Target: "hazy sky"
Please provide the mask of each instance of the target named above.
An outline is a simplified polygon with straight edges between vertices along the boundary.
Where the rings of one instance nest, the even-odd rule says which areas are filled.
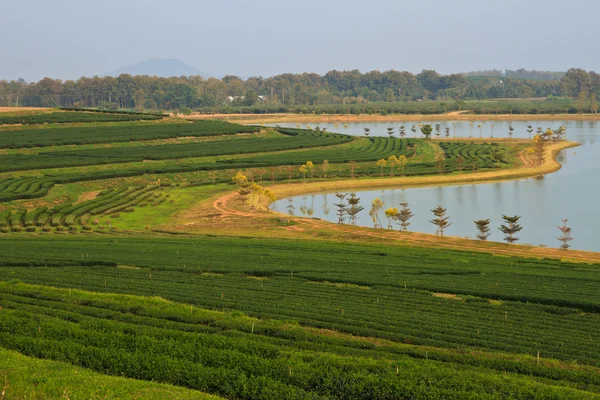
[[[45,76],[68,79],[99,74],[150,58],[176,58],[200,70],[220,76],[227,74],[267,76],[284,72],[325,72],[332,69],[388,70],[394,69],[418,72],[422,69],[434,69],[443,73],[495,68],[561,70],[573,67],[598,70],[600,55],[596,46],[600,31],[597,20],[600,4],[599,0],[497,0],[367,0],[252,0],[176,0],[166,1],[144,0],[0,0],[3,17],[0,26],[0,79],[17,79],[37,80]]]

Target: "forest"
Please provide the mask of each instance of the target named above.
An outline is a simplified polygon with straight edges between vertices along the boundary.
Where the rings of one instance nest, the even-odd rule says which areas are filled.
[[[552,98],[560,97],[571,98],[579,97],[593,110],[600,93],[600,74],[579,69],[569,69],[564,75],[541,71],[482,71],[478,73],[442,75],[432,70],[424,70],[417,74],[404,71],[371,71],[364,74],[357,70],[345,71],[330,71],[323,75],[312,73],[293,74],[287,73],[267,78],[259,77],[242,78],[235,76],[226,76],[220,79],[196,76],[164,78],[123,74],[117,77],[82,77],[75,81],[44,78],[38,82],[12,81],[0,81],[0,106],[73,107],[88,107],[108,109],[165,110],[188,110],[219,111],[224,107],[264,106],[273,112],[298,112],[298,106],[330,105],[357,105],[373,103],[391,103],[435,100],[452,103],[465,100]]]

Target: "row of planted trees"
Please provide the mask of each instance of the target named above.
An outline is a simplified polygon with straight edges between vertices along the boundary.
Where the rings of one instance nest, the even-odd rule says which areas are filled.
[[[355,193],[335,193],[339,201],[335,206],[339,225],[346,223],[356,226],[357,215],[364,209]],[[401,202],[400,208],[390,207],[384,211],[387,221],[387,230],[393,230],[394,223],[398,224],[400,232],[407,232],[410,225],[410,221],[415,215],[409,207],[409,203]],[[498,229],[505,235],[504,240],[509,244],[515,244],[519,239],[516,235],[524,228],[519,223],[521,216],[512,216],[502,215],[503,223]],[[439,205],[431,210],[433,217],[429,222],[436,226],[436,235],[443,237],[446,229],[452,225],[446,209]],[[481,241],[486,241],[491,234],[490,219],[474,220],[476,231],[476,238]],[[558,240],[562,243],[560,248],[567,251],[573,238],[571,234],[572,230],[567,224],[568,220],[564,219],[558,228],[561,234]],[[373,222],[375,229],[383,229],[383,225],[379,217],[380,213],[384,206],[383,202],[378,198],[373,200],[369,214]]]
[[[449,126],[442,127],[442,124],[414,124],[410,129],[413,133],[413,137],[416,137],[417,132],[420,131],[424,138],[429,139],[433,133],[438,139],[444,133],[445,138],[450,138],[451,129],[455,138],[455,124],[452,122],[452,128]],[[561,126],[556,129],[547,128],[545,131],[542,127],[535,128],[531,125],[527,125],[527,129],[528,137],[531,139],[534,132],[538,135],[551,138],[554,140],[564,140],[566,137],[566,126]],[[403,139],[407,133],[407,128],[402,124],[398,129],[398,136]],[[509,138],[513,138],[515,128],[510,124],[506,133]],[[472,120],[469,124],[469,138],[473,138],[473,129],[476,125]],[[386,132],[389,137],[392,137],[397,133],[393,127],[388,127]],[[479,137],[483,139],[483,124],[478,124],[477,128],[479,132]],[[364,135],[369,137],[372,132],[370,128],[364,127]],[[491,127],[490,138],[494,138],[494,132],[495,124],[491,123]],[[325,128],[321,131],[325,133]]]

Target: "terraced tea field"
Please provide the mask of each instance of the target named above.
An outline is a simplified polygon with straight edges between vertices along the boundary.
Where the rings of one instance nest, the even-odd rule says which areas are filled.
[[[310,225],[265,212],[259,201],[226,206],[224,198],[246,189],[258,196],[280,180],[299,185],[338,180],[380,178],[383,158],[386,175],[393,175],[396,157],[406,156],[403,174],[414,176],[466,174],[474,170],[494,171],[516,167],[527,142],[452,141],[374,137],[362,138],[314,130],[250,127],[214,121],[144,120],[144,115],[87,113],[71,110],[20,115],[24,124],[40,125],[0,127],[0,371],[0,398],[201,398],[258,399],[548,399],[600,398],[600,266],[555,259],[497,256],[485,253],[413,246],[410,241],[386,242],[360,232],[343,232]],[[186,226],[203,223],[210,235],[184,234]],[[198,207],[191,221],[178,222],[191,208]],[[239,171],[245,179],[231,180]]]

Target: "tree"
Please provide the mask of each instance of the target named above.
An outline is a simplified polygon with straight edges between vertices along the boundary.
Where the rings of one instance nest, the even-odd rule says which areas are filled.
[[[276,167],[269,167],[268,169],[269,175],[271,179],[272,183],[276,182],[275,181],[276,176],[278,172],[278,168]]]
[[[406,134],[405,126],[403,124],[401,127],[400,125],[399,132],[399,136],[402,138],[404,138]]]
[[[387,129],[387,133],[391,139],[392,135],[393,137],[394,132],[394,128],[392,127],[388,127]]]
[[[388,220],[388,225],[387,229],[390,230],[392,230],[392,222],[396,219],[398,215],[398,211],[397,208],[390,208],[385,211],[385,214]]]
[[[554,140],[560,141],[561,140],[565,140],[566,138],[566,128],[565,126],[561,126],[555,131],[554,132]]]
[[[508,128],[509,132],[508,131],[509,138],[513,139],[512,138],[514,130],[513,126],[511,125],[510,124]]]
[[[531,125],[527,125],[527,127],[528,137],[531,138],[531,135],[534,130],[534,129]]]
[[[377,161],[376,165],[380,168],[381,172],[380,173],[380,177],[383,178],[384,168],[386,167],[387,163],[385,159],[381,159]]]
[[[359,166],[356,161],[350,161],[349,164],[349,169],[351,176],[352,181],[354,178],[355,180],[355,170],[360,167]]]
[[[398,157],[398,164],[400,167],[400,172],[401,176],[405,176],[404,175],[405,166],[407,162],[407,157],[404,155],[402,155]]]
[[[416,137],[417,127],[416,125],[412,125],[411,130],[413,133],[413,137]]]
[[[393,155],[388,158],[387,163],[389,165],[390,169],[390,178],[392,178],[394,177],[395,167],[398,163],[398,158],[395,156]]]
[[[248,201],[248,196],[251,192],[249,183],[247,177],[239,170],[232,179],[238,186],[237,194],[238,192],[238,199],[242,205],[246,205],[247,199]]]
[[[576,103],[580,114],[583,114],[584,109],[586,104],[587,94],[586,90],[581,90],[578,95]]]
[[[433,129],[431,125],[432,124],[423,124],[420,129],[422,134],[424,135],[426,139],[429,139],[431,134],[432,134]]]
[[[378,198],[377,198],[372,201],[372,206],[370,212],[369,210],[369,215],[370,215],[374,224],[374,229],[381,228],[383,227],[379,218],[379,212],[383,206],[383,202]]]
[[[398,222],[399,220],[400,230],[406,232],[408,231],[408,227],[410,224],[410,222],[408,222],[414,215],[408,206],[408,203],[404,202],[400,203],[400,205],[402,208],[399,212],[397,216],[397,217]]]
[[[347,195],[347,193],[336,193],[335,196],[339,199],[339,203],[333,205],[337,208],[338,222],[338,224],[343,224],[346,213],[347,207],[346,209],[345,198]]]
[[[306,165],[302,165],[299,167],[299,171],[302,175],[303,177],[303,181],[305,184],[306,180],[306,177],[307,169]]]
[[[264,191],[264,195],[267,201],[267,212],[270,211],[270,207],[277,199],[276,195],[269,189],[265,189]]]
[[[254,183],[250,188],[253,194],[254,194],[254,198],[256,206],[256,210],[261,208],[261,203],[264,192],[264,188],[258,184]]]
[[[327,175],[329,163],[328,160],[324,160],[321,167],[323,174],[323,178],[327,178]]]
[[[439,138],[441,134],[441,126],[438,122],[438,124],[435,124],[435,135]]]
[[[367,136],[367,138],[370,134],[370,128],[366,128],[365,126],[364,131],[365,136]]]
[[[595,94],[591,92],[590,97],[590,107],[594,114],[597,114],[598,108],[598,102]]]
[[[288,177],[288,184],[291,183],[291,179],[294,173],[295,169],[293,166],[286,166],[285,169],[287,173]]]
[[[450,137],[450,127],[446,126],[445,129],[445,136],[446,138]]]
[[[503,215],[503,219],[505,223],[498,229],[505,234],[504,241],[505,239],[509,245],[519,240],[520,238],[513,236],[522,230],[522,226],[517,223],[521,217],[519,216],[509,216]]]
[[[542,136],[543,135],[537,134],[534,137],[534,154],[538,165],[542,165],[544,163],[545,159],[545,146],[546,142]]]
[[[439,205],[430,211],[435,215],[435,218],[429,222],[437,226],[436,234],[442,237],[444,236],[444,231],[453,223],[449,222],[449,217],[446,216],[446,209]]]
[[[562,220],[563,224],[562,226],[558,226],[558,228],[561,232],[561,236],[557,239],[563,244],[560,247],[560,249],[565,250],[569,250],[570,246],[569,242],[573,240],[573,238],[571,235],[571,227],[567,226],[568,219],[564,219]]]
[[[313,163],[311,161],[307,161],[306,164],[306,168],[310,174],[311,179],[312,178],[314,177],[313,173],[314,169],[315,168]]]
[[[490,235],[490,227],[489,227],[491,220],[489,219],[482,220],[484,219],[480,220],[475,220],[474,222],[476,226],[478,232],[475,236],[481,241],[486,241],[487,239]]]
[[[356,226],[356,218],[359,213],[365,208],[359,205],[360,201],[360,198],[356,197],[356,193],[350,193],[350,197],[348,198],[348,202],[349,206],[347,209],[347,214],[349,215],[350,219],[350,225]]]

